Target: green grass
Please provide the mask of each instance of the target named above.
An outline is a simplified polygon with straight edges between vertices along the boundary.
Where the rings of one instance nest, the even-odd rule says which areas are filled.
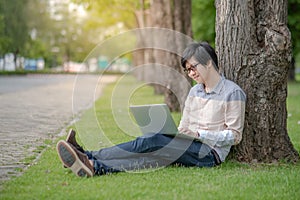
[[[132,173],[121,173],[89,178],[78,178],[69,170],[62,167],[55,150],[55,142],[46,141],[50,146],[42,155],[38,162],[25,171],[23,175],[5,183],[0,194],[0,199],[300,199],[300,164],[286,164],[282,163],[249,165],[233,162],[227,162],[216,168],[197,168],[169,167],[148,172]],[[123,129],[118,128],[111,110],[112,99],[116,97],[111,94],[124,95],[128,94],[127,88],[136,87],[140,88],[130,95],[130,99],[120,99],[120,101],[126,101],[130,104],[159,103],[163,102],[163,96],[153,95],[152,87],[142,87],[131,78],[125,78],[122,82],[110,85],[106,87],[102,97],[97,101],[94,108],[87,111],[82,115],[81,120],[72,126],[80,133],[78,138],[85,147],[91,149],[96,149],[133,139],[132,135],[123,133]],[[297,123],[300,119],[300,83],[295,83],[289,84],[288,111],[291,115],[288,119],[289,134],[297,150],[300,151],[300,124]],[[115,114],[122,117],[128,115],[128,110],[120,107]],[[179,122],[180,114],[172,113],[175,120]],[[121,85],[121,90],[116,90],[116,85]],[[125,127],[130,130],[131,126]]]
[[[299,153],[300,147],[300,82],[292,82],[294,83],[289,83],[288,90],[287,108],[288,112],[288,121],[287,119],[288,125],[288,132],[291,139],[294,145],[298,151]]]

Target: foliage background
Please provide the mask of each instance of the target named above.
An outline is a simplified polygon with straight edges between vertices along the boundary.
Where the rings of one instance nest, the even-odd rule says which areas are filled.
[[[81,0],[48,0],[46,1],[34,0],[21,1],[17,0],[0,0],[0,57],[9,52],[19,55],[31,58],[37,58],[42,57],[46,59],[46,63],[48,67],[53,67],[67,60],[70,60],[82,62],[90,51],[98,44],[102,41],[114,35],[130,29],[141,27],[138,21],[139,13],[143,11],[146,18],[149,13],[149,9],[152,1],[148,0],[139,1],[133,0],[103,0],[99,1]],[[192,27],[195,40],[204,40],[214,45],[215,31],[215,9],[213,0],[192,0]],[[288,23],[292,34],[293,48],[293,52],[296,58],[296,62],[299,63],[300,58],[299,54],[300,50],[300,27],[299,23],[300,17],[298,13],[300,6],[300,0],[289,0],[289,10]]]

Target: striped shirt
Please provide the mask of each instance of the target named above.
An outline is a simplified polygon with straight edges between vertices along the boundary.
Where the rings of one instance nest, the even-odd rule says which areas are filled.
[[[201,141],[216,150],[221,160],[224,161],[229,152],[232,145],[238,144],[241,140],[244,123],[245,107],[246,96],[242,89],[235,83],[222,77],[217,85],[210,93],[206,93],[203,84],[198,84],[192,87],[186,100],[182,117],[178,128],[179,132],[183,133],[187,131],[194,133],[198,133]]]

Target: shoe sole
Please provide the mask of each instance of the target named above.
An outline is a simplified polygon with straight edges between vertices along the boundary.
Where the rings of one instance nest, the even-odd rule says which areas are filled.
[[[62,140],[57,143],[57,147],[56,147],[59,157],[61,161],[64,165],[65,166],[71,169],[73,173],[80,177],[91,177],[93,176],[93,172],[80,160],[76,153],[70,145],[66,142]]]
[[[73,129],[70,129],[67,135],[66,140],[68,143],[70,139],[71,136],[72,138],[74,133],[74,138],[76,133],[76,131],[75,133]],[[63,165],[64,168],[67,168],[67,166]]]

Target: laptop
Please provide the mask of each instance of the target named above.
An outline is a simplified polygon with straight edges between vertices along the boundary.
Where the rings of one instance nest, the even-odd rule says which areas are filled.
[[[135,119],[136,122],[140,129],[143,134],[154,133],[159,133],[167,135],[177,136],[190,139],[198,139],[191,136],[184,134],[179,133],[176,125],[172,117],[169,109],[167,105],[165,104],[150,104],[146,105],[132,105],[129,107],[132,114]]]

